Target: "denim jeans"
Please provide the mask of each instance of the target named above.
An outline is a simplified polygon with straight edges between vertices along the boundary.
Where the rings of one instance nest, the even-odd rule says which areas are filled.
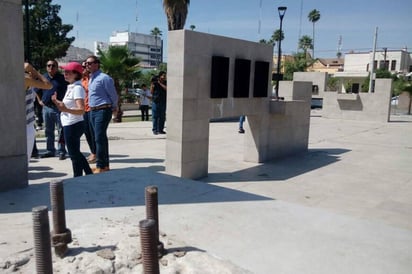
[[[96,148],[95,144],[94,135],[90,120],[91,112],[90,110],[89,112],[85,112],[83,116],[84,117],[85,127],[85,131],[84,131],[86,139],[90,149],[90,151],[92,154],[96,154]]]
[[[243,114],[241,117],[240,115],[239,122],[239,129],[243,129],[243,124],[245,120],[245,116]]]
[[[109,150],[107,133],[107,129],[111,120],[112,112],[111,108],[106,108],[98,110],[93,110],[89,113],[91,113],[90,118],[95,140],[96,150],[96,168],[102,168],[109,167]]]
[[[82,121],[71,125],[63,127],[64,136],[69,154],[72,162],[73,173],[74,177],[82,176],[84,171],[86,175],[88,174],[92,174],[92,171],[86,159],[80,150],[80,138],[84,132],[85,125],[84,121]]]
[[[55,144],[54,145],[55,139],[55,133],[56,125],[60,136],[62,129],[62,128],[60,120],[60,113],[57,108],[53,107],[44,106],[43,109],[43,118],[45,125],[46,147],[47,151],[54,154],[56,153]],[[60,142],[58,144],[58,149],[57,149],[59,154],[66,154],[65,144]]]
[[[164,131],[165,118],[166,108],[166,102],[156,102],[158,103],[153,102],[152,105],[152,123],[153,127],[152,128],[153,132],[160,132]]]

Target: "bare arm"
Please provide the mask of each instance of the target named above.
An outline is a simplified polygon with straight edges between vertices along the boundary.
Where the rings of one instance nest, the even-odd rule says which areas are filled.
[[[167,91],[167,86],[163,84],[159,81],[158,82],[158,83],[161,87]]]
[[[29,63],[25,63],[24,65],[25,75],[25,86],[26,88],[31,87],[44,89],[48,89],[52,88],[52,84],[42,75],[29,64]]]

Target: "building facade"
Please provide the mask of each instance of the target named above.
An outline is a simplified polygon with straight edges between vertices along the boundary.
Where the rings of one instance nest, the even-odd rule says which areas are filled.
[[[121,46],[125,46],[129,49],[133,56],[141,59],[140,65],[142,68],[146,68],[150,69],[157,68],[159,64],[163,62],[163,41],[160,37],[152,35],[130,32],[127,31],[123,32],[115,32],[110,36],[109,41],[109,45],[101,42],[95,42],[95,51],[97,51],[97,47],[103,49],[108,46],[112,46],[116,45]]]
[[[342,58],[317,58],[313,64],[307,68],[307,72],[325,72],[329,74],[333,74],[339,71],[343,71],[344,63],[344,59]]]
[[[397,50],[391,50],[383,49],[375,51],[375,55],[373,59],[373,52],[360,52],[356,53],[354,52],[346,53],[344,59],[344,70],[339,72],[334,73],[333,77],[339,78],[341,85],[340,91],[344,93],[352,92],[353,93],[357,93],[361,91],[362,85],[371,72],[371,60],[374,59],[373,66],[374,64],[374,70],[379,69],[386,69],[393,74],[400,75],[408,75],[412,70],[412,54],[407,51],[407,49]]]
[[[406,74],[412,71],[412,54],[407,51],[407,49],[397,50],[387,50],[383,49],[375,52],[374,65],[374,69],[387,69],[393,74]],[[370,72],[370,64],[373,56],[373,52],[360,52],[358,53],[349,53],[345,54],[344,71],[357,72]]]

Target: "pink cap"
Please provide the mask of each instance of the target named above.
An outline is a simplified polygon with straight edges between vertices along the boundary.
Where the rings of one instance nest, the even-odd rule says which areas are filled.
[[[80,73],[81,74],[83,73],[83,69],[82,65],[76,62],[69,62],[67,65],[63,66],[60,67],[63,69],[69,71],[76,71]]]

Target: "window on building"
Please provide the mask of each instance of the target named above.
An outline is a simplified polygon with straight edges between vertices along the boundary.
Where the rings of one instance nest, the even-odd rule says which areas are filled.
[[[389,67],[389,60],[380,60],[379,63],[379,68],[382,69],[388,69]]]
[[[396,69],[396,60],[392,60],[391,63],[391,71],[395,71]]]

